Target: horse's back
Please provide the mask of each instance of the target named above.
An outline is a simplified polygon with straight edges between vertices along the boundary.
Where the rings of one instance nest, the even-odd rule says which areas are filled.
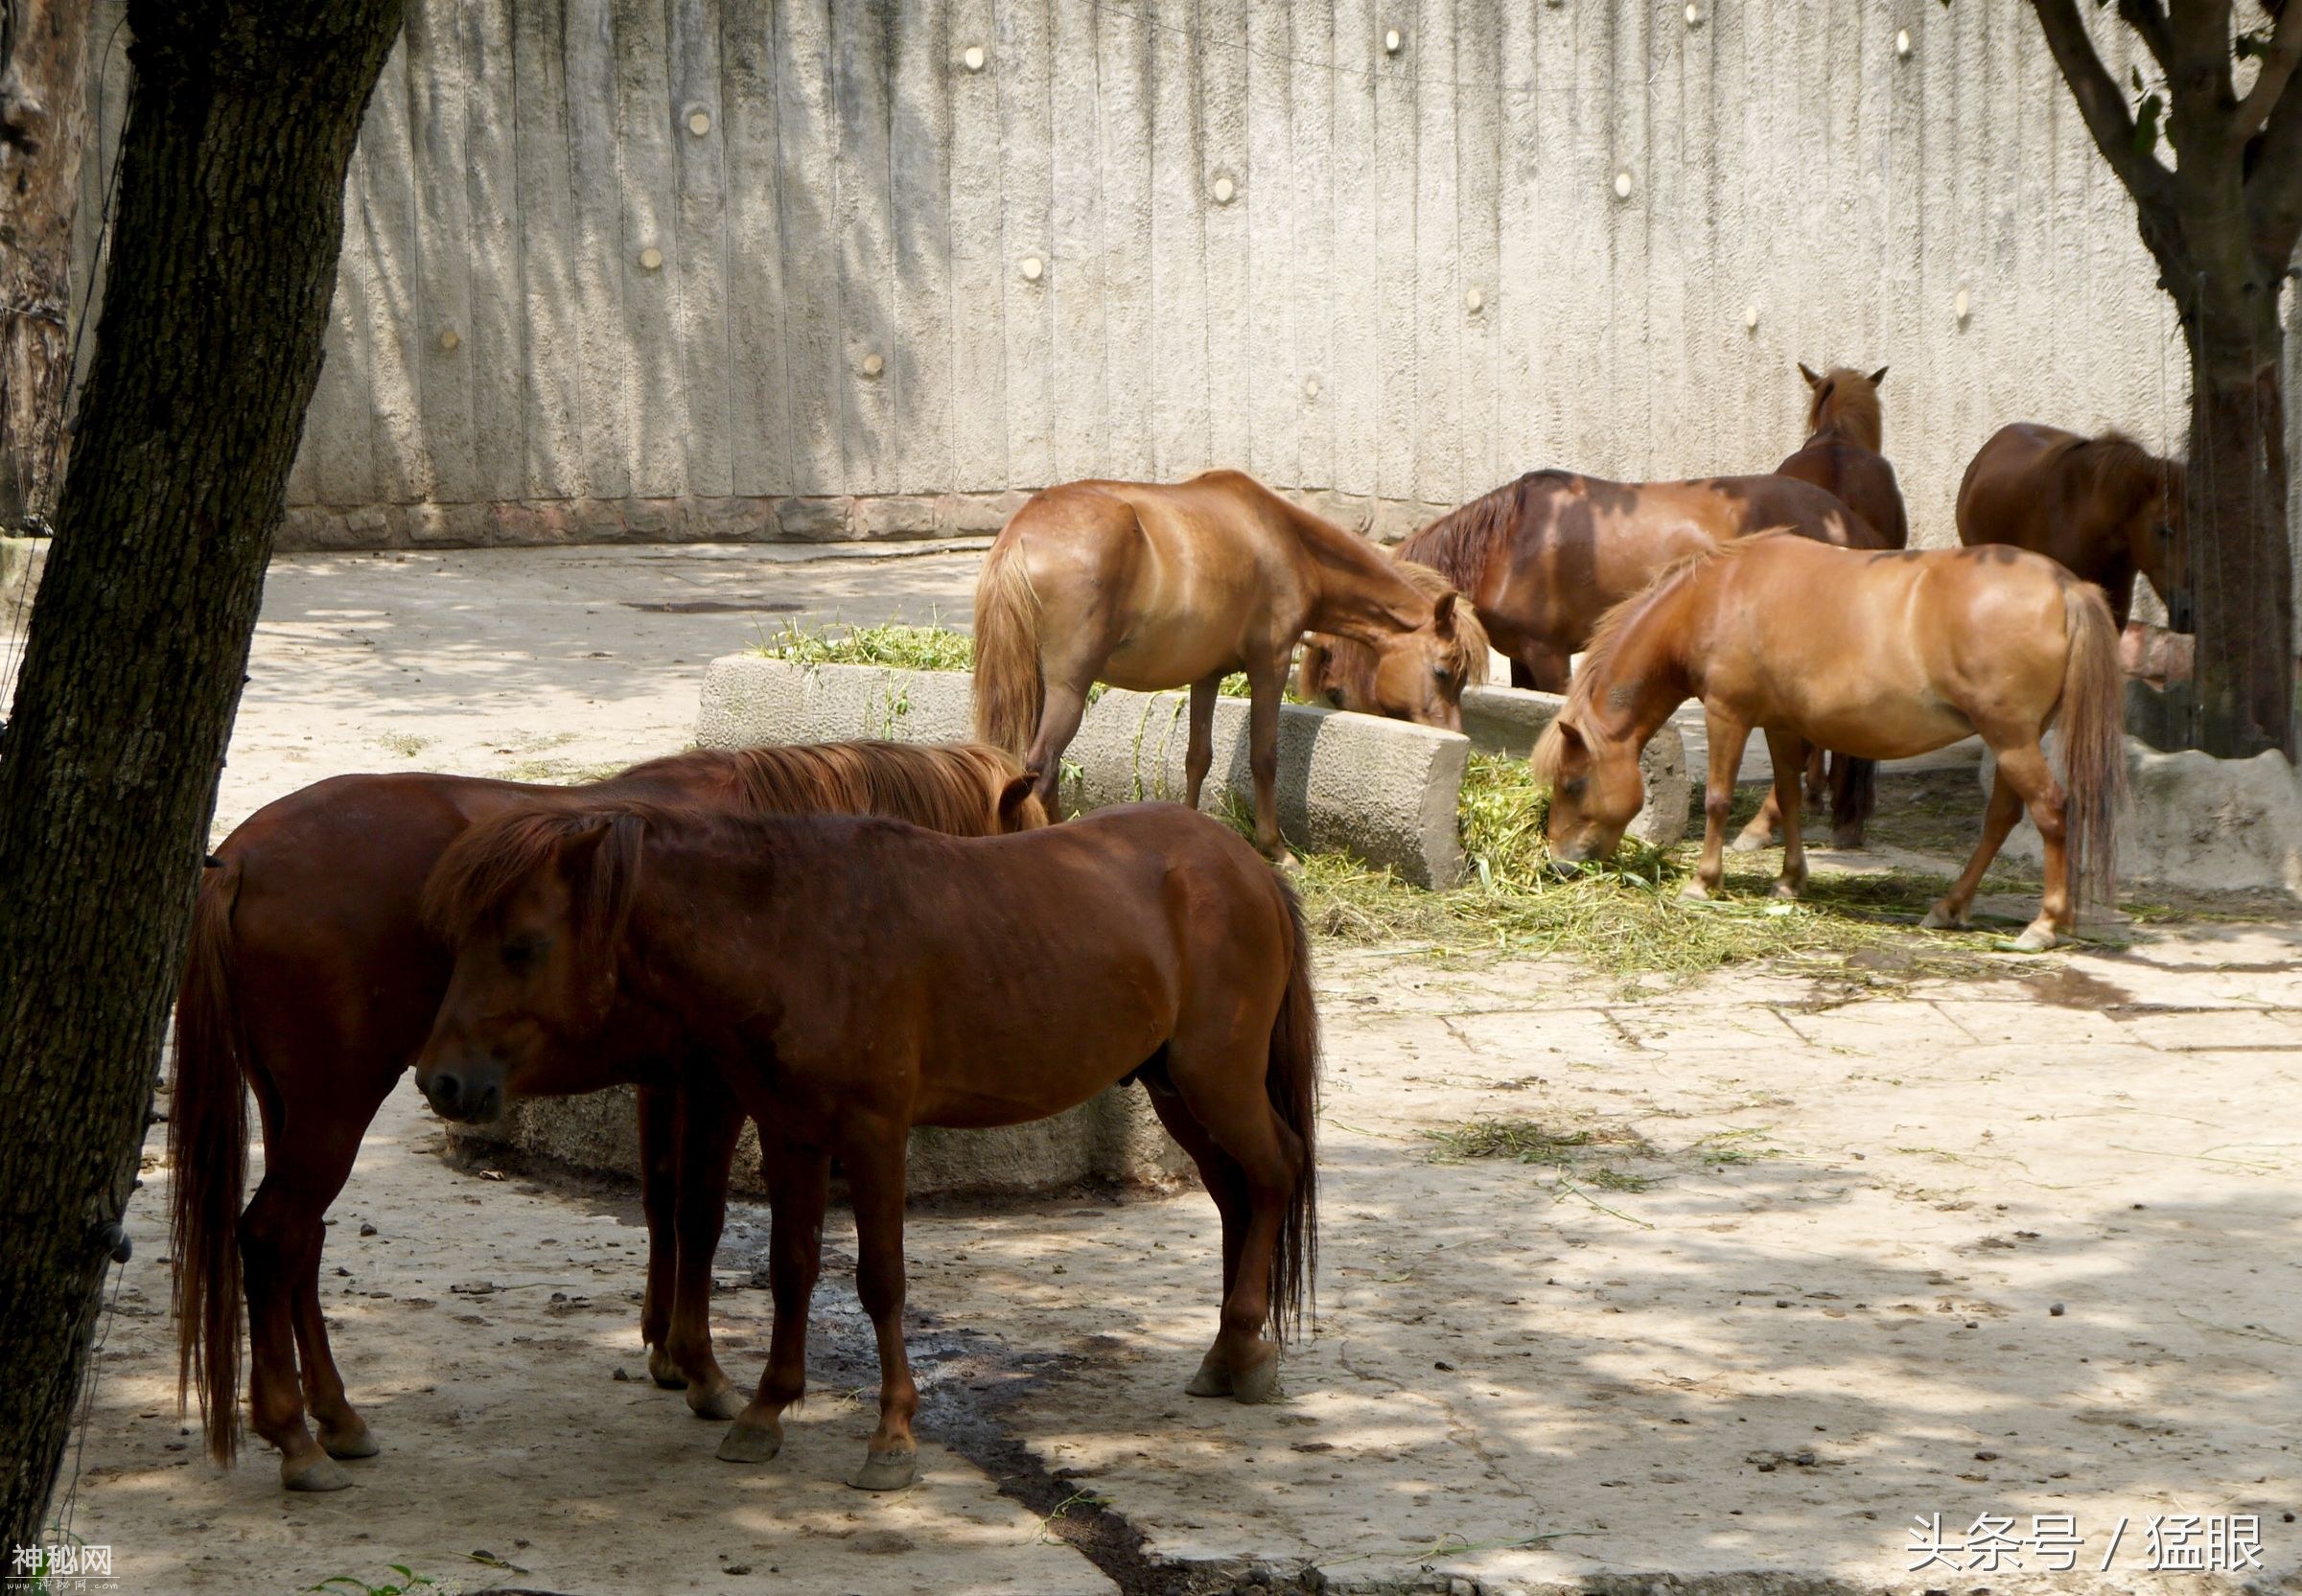
[[[2019,422],[2001,427],[1977,451],[1964,474],[1956,501],[1956,525],[1962,544],[2009,544],[2043,550],[2045,536],[2059,508],[2060,487],[2051,467],[2081,440],[2079,434],[2042,424]]]
[[[1777,475],[1804,482],[1831,496],[1856,518],[1863,528],[1876,534],[1875,544],[1857,538],[1851,546],[1905,547],[1908,542],[1907,516],[1892,465],[1879,453],[1843,439],[1834,438],[1809,444],[1785,459],[1776,470]],[[1822,513],[1822,525],[1828,526],[1828,507],[1815,506]]]

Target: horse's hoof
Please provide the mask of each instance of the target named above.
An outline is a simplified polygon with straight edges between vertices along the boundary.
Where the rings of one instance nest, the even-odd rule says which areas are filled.
[[[1699,901],[1710,899],[1711,894],[1710,890],[1697,879],[1689,879],[1683,888],[1680,895],[1683,899]]]
[[[1282,849],[1278,853],[1266,856],[1273,868],[1286,875],[1291,876],[1299,874],[1301,867],[1299,860],[1290,850]]]
[[[1221,1359],[1216,1352],[1210,1351],[1186,1389],[1188,1395],[1204,1398],[1224,1398],[1233,1395],[1233,1380],[1228,1365]]]
[[[1280,1395],[1279,1368],[1280,1362],[1277,1349],[1273,1346],[1266,1358],[1233,1376],[1231,1395],[1234,1400],[1242,1404],[1252,1405],[1269,1402]]]
[[[1964,914],[1949,910],[1944,902],[1939,902],[1933,905],[1918,923],[1921,929],[1936,930],[1950,930],[1963,929],[1965,923]]]
[[[696,1418],[709,1421],[722,1422],[734,1420],[741,1414],[747,1404],[731,1384],[723,1383],[715,1389],[709,1390],[693,1384],[688,1384],[686,1400]]]
[[[915,1451],[903,1450],[889,1452],[868,1452],[865,1464],[846,1482],[855,1489],[873,1492],[887,1492],[906,1489],[917,1482],[917,1459]]]
[[[1730,851],[1744,854],[1757,852],[1772,844],[1773,839],[1770,833],[1766,835],[1747,831],[1737,835],[1729,845]]]
[[[661,1388],[671,1390],[686,1390],[689,1383],[686,1377],[667,1353],[660,1346],[649,1346],[647,1353],[648,1370],[653,1382]]]
[[[2058,944],[2058,938],[2055,931],[2050,924],[2033,923],[2011,944],[2016,952],[2035,953],[2050,950]]]
[[[1777,878],[1770,887],[1770,896],[1778,900],[1794,901],[1799,897],[1803,885],[1803,880],[1795,882],[1787,878]]]
[[[715,1454],[720,1460],[739,1464],[762,1464],[772,1461],[779,1452],[783,1438],[780,1426],[752,1426],[736,1423],[725,1435]]]
[[[323,1428],[320,1433],[320,1445],[331,1457],[341,1460],[354,1460],[374,1457],[380,1452],[380,1446],[367,1425],[361,1421],[355,1428],[335,1432]]]
[[[1835,850],[1859,850],[1865,846],[1865,830],[1860,827],[1834,828],[1832,835],[1832,845]]]
[[[284,1459],[282,1466],[282,1483],[285,1490],[294,1492],[329,1492],[348,1489],[353,1483],[350,1473],[330,1458],[323,1456],[311,1459],[299,1465],[291,1465]]]

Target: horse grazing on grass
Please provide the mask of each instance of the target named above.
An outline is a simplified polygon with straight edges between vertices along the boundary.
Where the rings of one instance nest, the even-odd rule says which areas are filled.
[[[2011,544],[2056,559],[2081,579],[2102,587],[2122,631],[2129,617],[2135,574],[2146,576],[2167,608],[2170,630],[2187,634],[2195,629],[2195,607],[2184,509],[2185,467],[2181,461],[2152,456],[2123,433],[2112,431],[2091,438],[2035,423],[2014,423],[2001,428],[1978,451],[1963,478],[1957,501],[1957,529],[1964,545]]]
[[[1244,670],[1251,687],[1250,747],[1257,846],[1284,859],[1273,791],[1280,700],[1297,639],[1308,630],[1356,638],[1375,651],[1373,694],[1384,714],[1459,729],[1459,691],[1484,659],[1459,625],[1453,597],[1428,598],[1368,541],[1302,509],[1237,472],[1216,471],[1172,487],[1090,479],[1036,493],[1011,518],[987,556],[975,593],[975,715],[982,740],[1020,752],[1040,775],[1039,799],[1053,809],[1062,753],[1076,734],[1090,687],[1098,681],[1142,690],[1191,687],[1186,800],[1196,807],[1212,755],[1212,719],[1220,682],[1230,671]]]
[[[1356,639],[1314,632],[1306,636],[1296,663],[1295,695],[1306,703],[1325,703],[1338,709],[1378,714],[1375,683],[1380,659],[1373,649]],[[1465,658],[1462,686],[1483,684],[1487,678],[1489,643],[1483,627],[1469,605],[1459,602],[1461,595],[1434,569],[1410,561],[1394,560],[1399,572],[1434,603],[1453,597],[1453,613]]]
[[[1927,927],[1963,926],[1976,885],[2025,809],[2045,843],[2042,910],[2018,940],[2026,951],[2049,947],[2075,924],[2073,883],[2084,883],[2106,904],[2114,891],[2114,823],[2125,777],[2118,635],[2101,592],[2043,557],[2007,548],[1857,553],[1776,535],[1739,543],[1689,561],[1605,617],[1567,705],[1535,747],[1532,765],[1553,794],[1546,833],[1553,857],[1568,864],[1609,855],[1644,798],[1637,755],[1657,729],[1690,693],[1703,701],[1709,735],[1706,843],[1686,896],[1709,897],[1722,884],[1722,836],[1743,747],[1753,727],[1765,729],[1783,802],[1786,857],[1775,895],[1795,897],[1807,877],[1799,833],[1796,752],[1801,739],[1872,759],[1912,756],[1979,732],[1998,761],[1980,843],[1964,872],[1925,917]],[[2049,724],[2057,727],[2067,774],[2058,783],[2040,745]]]
[[[644,764],[594,787],[558,788],[436,775],[345,775],[271,802],[239,826],[213,855],[200,886],[177,1007],[170,1150],[180,1391],[196,1389],[212,1456],[228,1465],[237,1453],[242,1293],[245,1282],[253,1426],[279,1450],[287,1489],[326,1492],[351,1483],[335,1459],[372,1456],[377,1446],[336,1371],[317,1291],[325,1212],[348,1177],[364,1130],[422,1045],[448,983],[450,953],[421,923],[421,887],[434,864],[468,828],[512,810],[562,807],[603,797],[675,801],[741,813],[845,810],[896,815],[945,830],[975,834],[1044,825],[1045,815],[1012,756],[988,748],[851,744],[691,752]],[[652,1375],[706,1417],[728,1417],[735,1405],[711,1351],[707,1300],[739,1118],[707,1078],[686,1095],[669,1070],[681,1038],[634,1032],[588,1059],[596,1086],[656,1071],[639,1099],[649,1257],[642,1323]],[[267,1167],[253,1199],[241,1214],[247,1134],[243,1087],[254,1091],[263,1120]]]
[[[428,918],[455,947],[454,972],[418,1067],[418,1083],[442,1115],[483,1118],[499,1099],[570,1088],[569,1071],[639,1014],[685,1028],[698,1067],[713,1072],[758,1126],[771,1200],[772,1351],[756,1397],[721,1443],[723,1460],[764,1463],[781,1447],[780,1413],[804,1394],[805,1340],[832,1158],[848,1174],[858,1237],[858,1296],[876,1327],[881,1416],[853,1486],[892,1491],[914,1481],[916,1397],[903,1338],[905,1146],[914,1125],[991,1127],[1049,1118],[1123,1080],[1142,1079],[1168,1129],[1196,1160],[1223,1223],[1221,1326],[1190,1392],[1261,1402],[1276,1392],[1279,1349],[1261,1332],[1292,1329],[1311,1287],[1315,1241],[1314,1101],[1318,1037],[1305,935],[1293,893],[1241,838],[1218,821],[1173,804],[1128,805],[1021,837],[962,841],[882,820],[759,818],[620,803],[510,812],[470,831],[450,848],[425,891]]]

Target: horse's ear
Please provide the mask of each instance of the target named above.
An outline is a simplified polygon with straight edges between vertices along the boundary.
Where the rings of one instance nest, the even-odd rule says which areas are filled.
[[[1818,374],[1809,368],[1802,360],[1799,364],[1799,369],[1810,388],[1819,387],[1823,380]]]
[[[1455,629],[1455,607],[1459,594],[1453,590],[1441,595],[1433,604],[1435,632],[1442,637],[1452,637]]]
[[[1882,384],[1888,373],[1889,367],[1883,365],[1869,377],[1870,384],[1874,388]]]
[[[1031,828],[1031,811],[1035,806],[1034,793],[1041,775],[1039,771],[1028,770],[1007,782],[998,798],[996,810],[999,831],[1004,834]]]

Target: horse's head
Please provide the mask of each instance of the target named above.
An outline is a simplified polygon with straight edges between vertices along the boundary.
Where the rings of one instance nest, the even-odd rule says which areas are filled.
[[[1810,439],[1829,428],[1836,428],[1842,436],[1874,451],[1880,447],[1882,433],[1881,413],[1877,391],[1890,369],[1884,365],[1867,376],[1850,367],[1834,367],[1820,375],[1801,361],[1798,368],[1811,391],[1807,427]]]
[[[1433,600],[1430,622],[1407,631],[1383,635],[1373,643],[1374,666],[1365,682],[1368,704],[1344,705],[1455,731],[1461,729],[1460,696],[1465,686],[1485,680],[1487,638],[1469,605],[1452,589]]]
[[[1295,671],[1294,693],[1305,704],[1321,704],[1340,709],[1364,709],[1363,694],[1355,694],[1343,662],[1353,652],[1372,657],[1366,646],[1348,639],[1314,633],[1305,636]]]
[[[1593,736],[1578,721],[1572,703],[1543,732],[1529,757],[1536,781],[1548,787],[1550,795],[1545,840],[1552,859],[1561,865],[1577,864],[1610,856],[1645,801],[1637,748],[1631,741]]]
[[[2161,473],[2158,490],[2149,496],[2129,536],[2134,561],[2165,603],[2170,631],[2187,634],[2196,631],[2196,606],[2184,503],[2185,486],[2179,467]]]
[[[580,1043],[600,1029],[616,988],[615,948],[630,913],[645,822],[632,811],[519,811],[471,828],[449,848],[426,887],[427,922],[450,944],[455,956],[448,988],[417,1064],[417,1085],[437,1112],[448,1119],[477,1122],[493,1119],[512,1098],[530,1095],[531,1077],[549,1066],[554,1091],[591,1089],[569,1081],[563,1062],[587,1055]]]

